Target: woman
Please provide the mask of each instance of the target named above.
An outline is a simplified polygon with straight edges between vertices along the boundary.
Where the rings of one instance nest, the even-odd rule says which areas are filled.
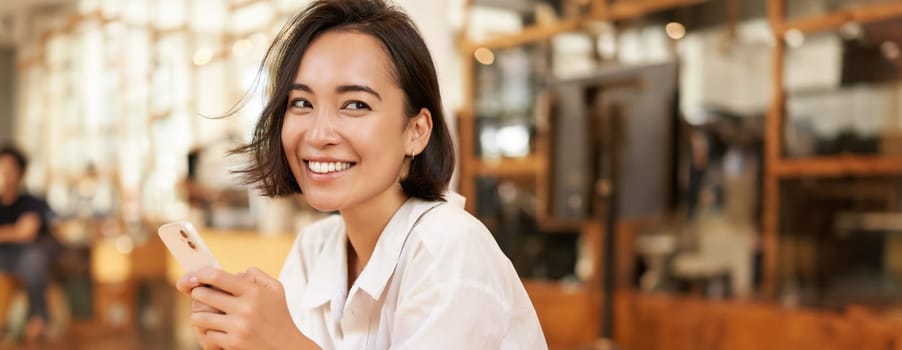
[[[236,276],[211,267],[185,276],[177,283],[180,291],[190,294],[197,306],[190,317],[204,349],[547,349],[534,309],[516,273],[485,227],[462,209],[462,199],[446,192],[454,164],[453,146],[444,119],[435,69],[425,44],[407,15],[379,0],[317,0],[290,21],[264,60],[273,75],[272,95],[257,125],[252,143],[244,148],[253,161],[244,174],[268,196],[285,196],[303,192],[305,200],[315,209],[341,213],[306,227],[298,237],[277,280],[254,268]]]

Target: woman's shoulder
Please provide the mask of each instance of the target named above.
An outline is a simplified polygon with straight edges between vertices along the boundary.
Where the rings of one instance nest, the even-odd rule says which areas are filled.
[[[420,218],[417,226],[424,226],[432,230],[437,230],[450,229],[459,230],[465,228],[467,232],[478,233],[489,233],[481,221],[480,221],[461,206],[451,202],[442,202],[423,214]]]
[[[446,202],[437,205],[422,215],[414,226],[412,233],[414,240],[420,242],[428,249],[434,252],[442,250],[458,250],[462,251],[468,247],[486,246],[494,248],[498,246],[491,233],[482,222],[458,205],[450,202]]]

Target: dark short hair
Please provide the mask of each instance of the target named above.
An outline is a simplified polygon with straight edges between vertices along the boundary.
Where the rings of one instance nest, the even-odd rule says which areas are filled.
[[[24,173],[28,162],[27,158],[23,152],[13,145],[8,144],[0,147],[0,156],[8,156],[12,157],[19,169],[20,173]]]
[[[272,197],[289,195],[302,192],[289,167],[281,142],[281,130],[289,92],[304,53],[311,43],[325,32],[339,30],[351,31],[371,35],[380,41],[392,63],[391,69],[397,86],[405,93],[405,115],[413,119],[423,107],[431,112],[433,125],[429,141],[422,153],[413,158],[408,176],[400,182],[407,195],[428,200],[442,200],[454,168],[454,147],[445,121],[436,71],[428,49],[415,25],[403,11],[380,0],[317,0],[290,19],[280,32],[264,57],[261,71],[266,70],[269,75],[268,99],[254,131],[251,143],[234,151],[249,155],[250,164],[237,172],[242,174],[246,184],[254,184],[264,195]]]

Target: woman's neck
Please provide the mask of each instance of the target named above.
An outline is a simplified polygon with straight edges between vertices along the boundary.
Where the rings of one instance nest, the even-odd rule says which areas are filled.
[[[344,222],[349,243],[348,260],[349,281],[348,285],[350,286],[369,261],[378,240],[383,230],[393,215],[404,203],[408,197],[399,184],[395,184],[389,190],[354,207],[341,210],[341,215]]]

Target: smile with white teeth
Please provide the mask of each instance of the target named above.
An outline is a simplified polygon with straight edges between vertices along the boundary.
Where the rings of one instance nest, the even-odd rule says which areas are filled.
[[[345,170],[351,167],[354,163],[346,162],[329,162],[307,161],[308,168],[315,173],[324,174],[341,171]]]

